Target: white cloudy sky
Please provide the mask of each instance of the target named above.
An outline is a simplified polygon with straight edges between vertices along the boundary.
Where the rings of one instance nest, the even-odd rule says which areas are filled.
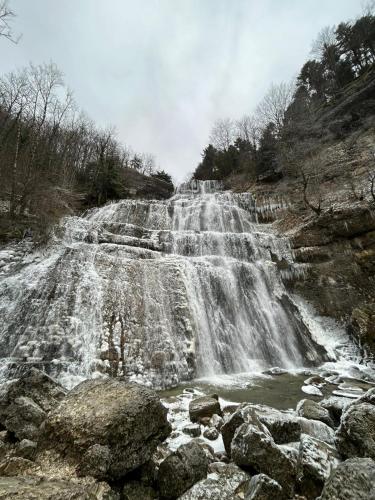
[[[11,0],[11,5],[18,15],[14,27],[24,35],[17,46],[3,40],[0,45],[0,72],[4,73],[25,65],[30,61],[37,63],[54,61],[64,73],[66,82],[73,91],[80,106],[100,125],[114,124],[120,139],[137,150],[155,154],[159,165],[179,180],[193,170],[200,159],[200,153],[206,143],[212,123],[219,117],[236,117],[251,112],[271,83],[292,79],[308,56],[312,41],[322,27],[352,18],[361,13],[362,0]]]

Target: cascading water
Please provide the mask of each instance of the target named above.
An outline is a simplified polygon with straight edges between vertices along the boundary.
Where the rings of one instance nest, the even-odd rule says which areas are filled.
[[[42,367],[69,386],[81,379],[107,372],[114,376],[122,375],[158,387],[167,387],[195,377],[227,373],[259,371],[274,366],[292,368],[322,363],[327,357],[325,350],[313,340],[296,306],[284,287],[279,267],[292,268],[292,253],[287,239],[275,236],[266,225],[257,224],[257,206],[250,193],[236,194],[221,190],[221,185],[213,180],[183,185],[175,196],[166,201],[125,200],[90,211],[83,217],[67,217],[60,227],[61,236],[42,254],[34,253],[10,265],[0,267],[0,353],[3,377],[31,364]]]

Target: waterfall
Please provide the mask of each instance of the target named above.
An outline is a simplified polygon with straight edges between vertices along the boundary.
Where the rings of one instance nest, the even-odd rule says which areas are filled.
[[[83,378],[107,374],[127,377],[159,388],[171,386],[196,377],[227,373],[256,372],[275,366],[293,368],[319,364],[328,357],[324,349],[314,341],[295,304],[283,284],[282,273],[293,272],[293,256],[288,240],[274,234],[269,225],[257,223],[260,208],[250,193],[236,194],[226,190],[216,181],[194,181],[181,186],[172,198],[164,201],[124,200],[91,210],[83,216],[66,218],[57,229],[55,239],[44,252],[38,251],[0,269],[0,354],[3,377],[9,376],[29,365],[40,366],[67,385],[73,385]]]

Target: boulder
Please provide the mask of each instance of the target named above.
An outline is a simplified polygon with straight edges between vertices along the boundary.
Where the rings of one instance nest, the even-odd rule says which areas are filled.
[[[192,441],[179,447],[176,451],[171,454],[160,464],[158,472],[157,481],[160,492],[162,498],[173,499],[177,498],[199,481],[207,476],[209,460],[203,447],[196,441]]]
[[[216,414],[214,414],[209,421],[209,422],[208,426],[216,428],[219,432],[224,423],[224,421],[222,417]]]
[[[312,400],[306,399],[302,399],[298,404],[296,410],[297,414],[302,417],[309,419],[322,421],[323,422],[331,427],[334,427],[334,423],[327,409],[323,407],[318,403]]]
[[[341,419],[341,423],[336,433],[336,445],[340,453],[344,458],[361,457],[367,457],[375,459],[375,406],[368,403],[356,403],[349,406],[344,412]]]
[[[270,433],[265,426],[262,431],[258,426],[252,424],[244,423],[237,429],[231,445],[231,453],[233,461],[241,467],[249,468],[257,473],[263,473],[280,483],[286,494],[292,496],[293,492],[296,475],[296,469],[295,464],[288,454],[275,443]]]
[[[299,454],[297,464],[297,480],[300,486],[301,493],[308,499],[314,499],[319,496],[326,480],[339,462],[339,458],[335,448],[306,434],[302,434],[300,443]]]
[[[9,456],[0,463],[0,476],[5,476],[9,477],[22,475],[31,474],[35,473],[39,468],[34,462],[22,457],[15,457]]]
[[[215,398],[210,396],[202,396],[191,401],[189,405],[189,415],[192,422],[196,422],[200,419],[206,417],[211,418],[214,414],[221,415],[221,410],[219,401]]]
[[[183,433],[187,434],[193,437],[199,437],[201,434],[201,428],[199,424],[188,424],[182,428]]]
[[[0,477],[0,499],[12,498],[32,500],[70,500],[74,499],[85,500],[119,500],[119,496],[105,483],[96,483],[92,481],[88,484],[86,483],[81,483],[71,480],[52,479],[28,476],[22,477]]]
[[[330,397],[319,402],[320,406],[328,410],[330,416],[335,425],[338,426],[340,423],[341,417],[344,410],[348,405],[352,403],[352,401],[350,398],[331,396]]]
[[[8,408],[18,397],[26,397],[34,401],[43,411],[48,412],[58,404],[65,397],[66,393],[64,388],[45,373],[35,368],[32,368],[24,373],[19,379],[13,380],[2,385],[0,389],[0,423],[5,427],[5,421],[8,415]]]
[[[334,446],[335,442],[335,433],[333,429],[324,423],[320,421],[316,420],[307,419],[303,417],[299,417],[299,421],[301,428],[302,433],[307,434],[315,438],[325,442]]]
[[[29,460],[33,460],[35,458],[37,447],[37,443],[33,441],[27,439],[23,439],[17,446],[15,454],[18,456]]]
[[[212,440],[216,440],[219,436],[219,432],[216,428],[212,427],[210,427],[204,430],[203,435],[206,439]]]
[[[299,440],[301,432],[301,427],[299,419],[289,413],[280,411],[264,405],[246,404],[241,404],[222,426],[221,431],[225,448],[228,455],[230,454],[231,446],[231,442],[234,436],[236,429],[244,423],[251,423],[255,425],[265,425],[272,435],[275,442],[281,444]]]
[[[25,439],[34,440],[38,439],[40,426],[45,419],[47,414],[40,406],[31,399],[27,397],[22,396],[15,399],[7,408],[7,416],[5,420],[5,427],[16,436],[17,439],[21,440]]]
[[[320,500],[372,500],[375,496],[375,462],[369,458],[353,458],[342,462],[332,473],[327,480],[325,484],[321,495]]]
[[[265,474],[259,474],[252,477],[247,491],[244,498],[246,500],[268,500],[278,498],[278,499],[283,498],[283,491],[279,483],[269,477]]]
[[[41,448],[48,449],[53,448],[78,466],[79,471],[84,475],[95,462],[95,467],[91,474],[95,477],[117,480],[148,461],[159,443],[170,434],[171,428],[167,418],[167,411],[154,391],[141,386],[118,379],[96,379],[83,382],[74,388],[60,404],[57,408],[51,411],[43,425]]]
[[[209,467],[209,476],[197,483],[182,495],[178,500],[242,500],[250,482],[250,476],[234,464],[226,464],[219,462],[214,462]]]
[[[152,500],[157,498],[157,494],[155,490],[150,486],[144,484],[138,481],[133,480],[126,483],[123,488],[123,500]]]

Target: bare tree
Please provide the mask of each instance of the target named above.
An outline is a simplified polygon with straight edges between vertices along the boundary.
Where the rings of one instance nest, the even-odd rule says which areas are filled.
[[[260,130],[258,125],[254,117],[247,115],[245,115],[236,121],[236,135],[242,139],[252,144],[253,147],[255,148],[258,143],[260,136]]]
[[[12,20],[14,19],[15,15],[14,11],[8,6],[8,0],[2,0],[0,3],[0,37],[4,37],[14,43],[18,43],[20,37],[15,36],[11,26]]]
[[[325,26],[319,33],[317,37],[312,44],[311,53],[315,58],[320,59],[325,55],[327,47],[333,46],[336,42],[336,37],[335,33],[336,27],[334,26]]]
[[[229,147],[233,142],[234,139],[235,125],[232,119],[227,118],[225,119],[220,119],[216,121],[212,129],[209,140],[213,145],[216,148],[223,151],[228,150]]]
[[[317,196],[317,201],[314,205],[314,203],[309,197],[308,190],[311,177],[305,173],[303,169],[301,169],[302,182],[303,188],[303,199],[306,206],[319,216],[321,214],[322,210],[321,206],[322,202],[320,191],[318,191]]]
[[[271,122],[275,124],[277,133],[279,134],[284,124],[285,113],[292,101],[295,85],[294,81],[288,83],[272,84],[267,93],[259,104],[256,109],[256,118],[261,128],[264,128]]]

